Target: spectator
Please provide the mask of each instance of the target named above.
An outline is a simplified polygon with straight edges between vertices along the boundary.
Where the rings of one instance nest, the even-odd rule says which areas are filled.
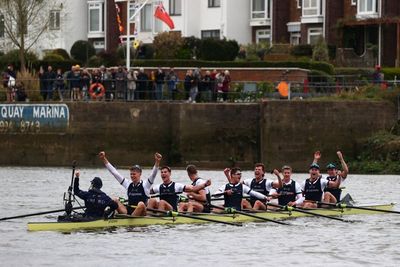
[[[191,88],[191,83],[193,74],[192,70],[187,70],[184,81],[185,98],[186,99],[190,98],[189,97],[189,93]]]
[[[51,65],[49,65],[47,69],[47,72],[44,73],[45,79],[45,85],[47,96],[46,100],[48,101],[52,101],[53,99],[53,91],[55,86],[54,86],[56,79],[56,74],[53,70]]]
[[[217,99],[218,101],[223,100],[223,84],[225,76],[225,73],[222,71],[215,75],[216,79],[215,81],[216,83],[216,87]]]
[[[198,95],[198,89],[200,78],[200,73],[199,69],[195,69],[192,76],[191,85],[190,91],[189,102],[194,103],[196,103],[197,93]]]
[[[165,74],[161,68],[158,68],[157,72],[155,75],[155,99],[158,100],[162,100],[163,96],[163,88],[165,80]]]
[[[65,72],[64,75],[66,82],[66,87],[67,85],[66,89],[67,89],[66,95],[72,96],[72,91],[71,82],[73,78],[73,74],[75,70],[75,65],[73,65],[70,70]]]
[[[150,76],[150,78],[148,86],[148,94],[147,99],[151,100],[155,99],[155,94],[154,96],[155,90],[156,74],[154,71],[151,71]]]
[[[115,94],[116,99],[126,99],[127,83],[127,75],[126,71],[121,67],[123,66],[119,66],[117,71],[115,74],[115,88],[116,96]]]
[[[45,101],[47,98],[46,82],[46,78],[44,70],[42,66],[40,66],[39,73],[40,92],[41,95],[43,100]]]
[[[63,97],[64,87],[65,86],[64,81],[64,77],[60,68],[58,68],[57,71],[55,85],[55,91],[57,91],[59,95],[60,101],[63,101]]]
[[[106,91],[106,100],[113,101],[116,96],[116,70],[115,68],[111,68],[110,70],[111,78],[111,87],[109,91],[108,89],[108,95]]]
[[[89,99],[89,93],[88,93],[91,83],[91,79],[92,79],[91,75],[86,68],[84,68],[81,75],[82,85],[82,99],[86,101],[90,100]]]
[[[15,84],[17,76],[14,70],[13,65],[9,64],[6,71],[4,72],[3,77],[3,84],[6,89],[7,99],[8,102],[14,102],[15,100]]]
[[[212,98],[212,88],[211,73],[210,71],[206,71],[206,73],[204,77],[202,79],[202,86],[201,97],[201,101],[208,102],[210,102]]]
[[[112,76],[110,72],[106,69],[104,65],[100,66],[100,83],[104,86],[105,90],[105,97],[106,99],[110,99],[110,96],[112,88]]]
[[[23,82],[18,82],[16,85],[16,95],[17,101],[24,102],[25,102],[27,98],[27,93],[26,95],[25,88]]]
[[[215,103],[217,100],[217,88],[216,77],[218,73],[216,69],[214,69],[211,74],[210,77],[210,86],[212,93],[212,99]]]
[[[177,91],[178,93],[177,86],[179,79],[177,75],[174,70],[174,68],[170,68],[170,72],[168,74],[166,78],[167,82],[168,90],[168,98],[176,101]]]
[[[82,99],[82,93],[81,95],[82,86],[82,82],[80,66],[78,65],[77,64],[74,68],[70,82],[72,93],[71,97],[72,101],[77,101]]]
[[[149,78],[147,74],[145,73],[143,68],[139,68],[139,73],[137,77],[137,90],[135,91],[136,95],[135,98],[140,100],[145,99],[146,92],[148,87]]]
[[[230,72],[227,70],[225,70],[224,75],[224,77],[222,89],[223,94],[222,95],[223,101],[227,101],[230,90],[230,86],[231,82]]]
[[[130,70],[127,75],[128,84],[127,85],[127,101],[133,101],[135,98],[136,83],[137,79],[138,73],[137,71]]]
[[[382,83],[383,79],[383,74],[381,73],[381,69],[380,65],[376,65],[375,68],[375,70],[373,74],[373,82],[374,84],[378,84]]]

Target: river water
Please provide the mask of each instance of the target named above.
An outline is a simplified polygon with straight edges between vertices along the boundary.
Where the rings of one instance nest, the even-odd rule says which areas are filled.
[[[28,232],[26,223],[30,221],[55,221],[55,215],[51,215],[17,219],[0,222],[0,266],[206,266],[265,266],[269,265],[290,266],[398,266],[400,262],[400,215],[383,213],[378,215],[359,215],[346,217],[357,222],[345,223],[333,220],[313,217],[290,220],[291,226],[284,226],[267,223],[248,223],[241,227],[212,224],[196,225],[156,226],[137,228],[120,228],[112,230],[80,231],[68,234],[56,232]],[[1,185],[0,190],[0,218],[16,215],[63,208],[62,198],[71,180],[71,170],[67,168],[37,168],[1,167],[0,172]],[[345,188],[359,204],[400,202],[400,176],[349,175]],[[103,190],[111,196],[125,196],[124,190],[105,169],[81,169],[81,188],[88,188],[90,179],[96,176],[103,177]],[[226,182],[222,171],[200,171],[200,176],[213,179],[213,190]],[[189,183],[186,173],[181,170],[175,170],[173,176],[175,181]],[[294,174],[294,180],[303,181],[307,174]],[[252,171],[243,171],[243,178],[252,178]],[[143,177],[147,177],[151,170],[143,170]],[[121,170],[122,174],[128,176],[128,170]],[[158,176],[156,182],[162,180]]]

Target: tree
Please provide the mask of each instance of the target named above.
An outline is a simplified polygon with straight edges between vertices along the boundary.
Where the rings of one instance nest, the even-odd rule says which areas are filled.
[[[183,46],[184,40],[181,36],[181,34],[177,32],[162,32],[157,35],[154,39],[153,43],[155,51],[155,57],[158,59],[174,59]]]
[[[90,42],[83,40],[77,40],[72,46],[70,52],[71,56],[75,59],[80,61],[84,63],[87,63],[90,58],[96,54],[96,50]]]
[[[26,67],[25,54],[39,39],[48,28],[50,21],[49,11],[56,8],[55,6],[61,7],[63,1],[41,0],[0,0],[0,14],[4,21],[4,30],[6,35],[14,46],[18,48],[21,72],[26,72]]]
[[[329,62],[329,53],[327,45],[323,37],[321,35],[313,49],[313,54],[312,56],[313,60],[318,61],[322,61]]]

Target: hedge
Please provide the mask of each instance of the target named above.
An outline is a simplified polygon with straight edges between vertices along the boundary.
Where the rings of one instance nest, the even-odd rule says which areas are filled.
[[[322,71],[327,74],[332,75],[334,74],[334,69],[333,65],[324,62],[302,61],[269,62],[267,61],[225,61],[221,62],[213,61],[189,60],[135,60],[132,62],[132,66],[139,67],[202,67],[225,68],[291,68],[299,68]]]

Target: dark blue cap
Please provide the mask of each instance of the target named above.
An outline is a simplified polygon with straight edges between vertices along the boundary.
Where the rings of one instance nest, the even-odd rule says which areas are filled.
[[[93,177],[95,178],[91,181],[92,186],[98,189],[101,189],[102,185],[103,185],[102,182],[101,178],[97,177]]]
[[[334,163],[330,163],[325,167],[328,169],[336,169],[336,165]]]
[[[311,164],[309,169],[313,169],[314,168],[319,170],[320,168],[320,167],[317,163],[313,163]]]

